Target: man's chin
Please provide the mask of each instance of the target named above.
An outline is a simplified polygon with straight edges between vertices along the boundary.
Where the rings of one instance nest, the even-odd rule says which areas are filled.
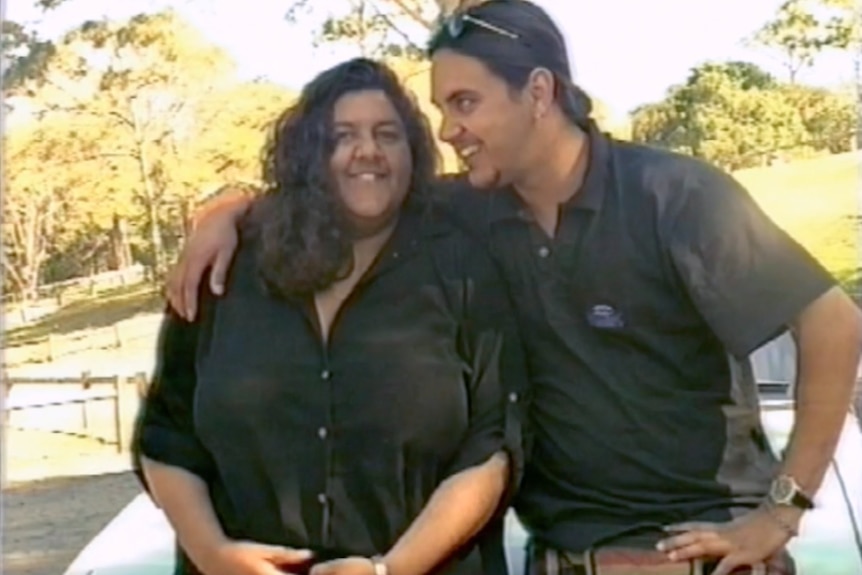
[[[468,179],[471,185],[472,186],[478,189],[492,189],[499,186],[500,178],[500,172],[484,170],[468,170]]]

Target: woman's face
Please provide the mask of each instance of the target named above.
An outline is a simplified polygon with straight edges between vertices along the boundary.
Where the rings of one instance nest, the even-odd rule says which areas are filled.
[[[389,225],[397,215],[408,192],[412,171],[412,158],[405,127],[395,108],[385,93],[380,90],[366,90],[345,94],[334,105],[333,124],[335,146],[330,161],[330,168],[337,186],[337,192],[349,218],[360,235],[374,234]]]

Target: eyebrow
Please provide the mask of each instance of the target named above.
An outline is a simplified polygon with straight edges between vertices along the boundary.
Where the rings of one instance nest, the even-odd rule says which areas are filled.
[[[397,121],[393,120],[385,120],[374,123],[374,127],[375,129],[384,127],[401,128],[401,123]],[[356,122],[346,121],[337,121],[333,124],[335,128],[353,128],[356,126]]]
[[[479,94],[474,90],[466,89],[457,89],[445,97],[444,102],[448,104],[457,99],[461,97],[468,96],[474,97]],[[432,103],[436,106],[440,107],[440,104],[434,99],[432,99]]]

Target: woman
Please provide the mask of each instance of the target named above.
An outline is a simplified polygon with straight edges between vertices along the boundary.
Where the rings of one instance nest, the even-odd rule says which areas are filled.
[[[491,262],[481,248],[437,216],[427,190],[435,169],[434,144],[426,122],[393,73],[381,64],[359,58],[334,67],[315,78],[277,122],[264,160],[265,195],[245,221],[226,295],[217,299],[204,292],[199,317],[189,324],[172,314],[166,319],[160,343],[160,366],[141,415],[135,442],[147,488],[173,525],[181,548],[180,573],[226,575],[310,572],[314,575],[410,575],[499,571],[481,560],[474,544],[487,523],[499,527],[507,493],[514,488],[522,461],[520,423],[525,374],[508,300]]]

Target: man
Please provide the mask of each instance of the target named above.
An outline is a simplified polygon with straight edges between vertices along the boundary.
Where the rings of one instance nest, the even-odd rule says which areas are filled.
[[[657,549],[666,561],[703,563],[703,573],[726,575],[736,568],[765,562],[790,571],[792,563],[784,550],[822,481],[848,410],[862,336],[858,310],[818,263],[762,213],[744,189],[727,174],[693,158],[608,139],[589,118],[590,100],[571,80],[564,39],[545,11],[524,0],[491,0],[447,20],[431,42],[433,100],[442,112],[441,139],[455,147],[468,171],[442,185],[453,216],[486,242],[502,270],[515,303],[531,369],[533,452],[514,508],[530,533],[530,571],[536,574],[581,574],[608,549],[626,549],[632,563],[657,559],[646,550]],[[800,348],[796,424],[783,462],[774,458],[761,425],[748,354],[789,328]],[[193,316],[196,291],[204,268],[215,262],[210,282],[218,292],[237,239],[232,227],[249,202],[240,200],[215,209],[190,243],[169,287],[174,307]]]

